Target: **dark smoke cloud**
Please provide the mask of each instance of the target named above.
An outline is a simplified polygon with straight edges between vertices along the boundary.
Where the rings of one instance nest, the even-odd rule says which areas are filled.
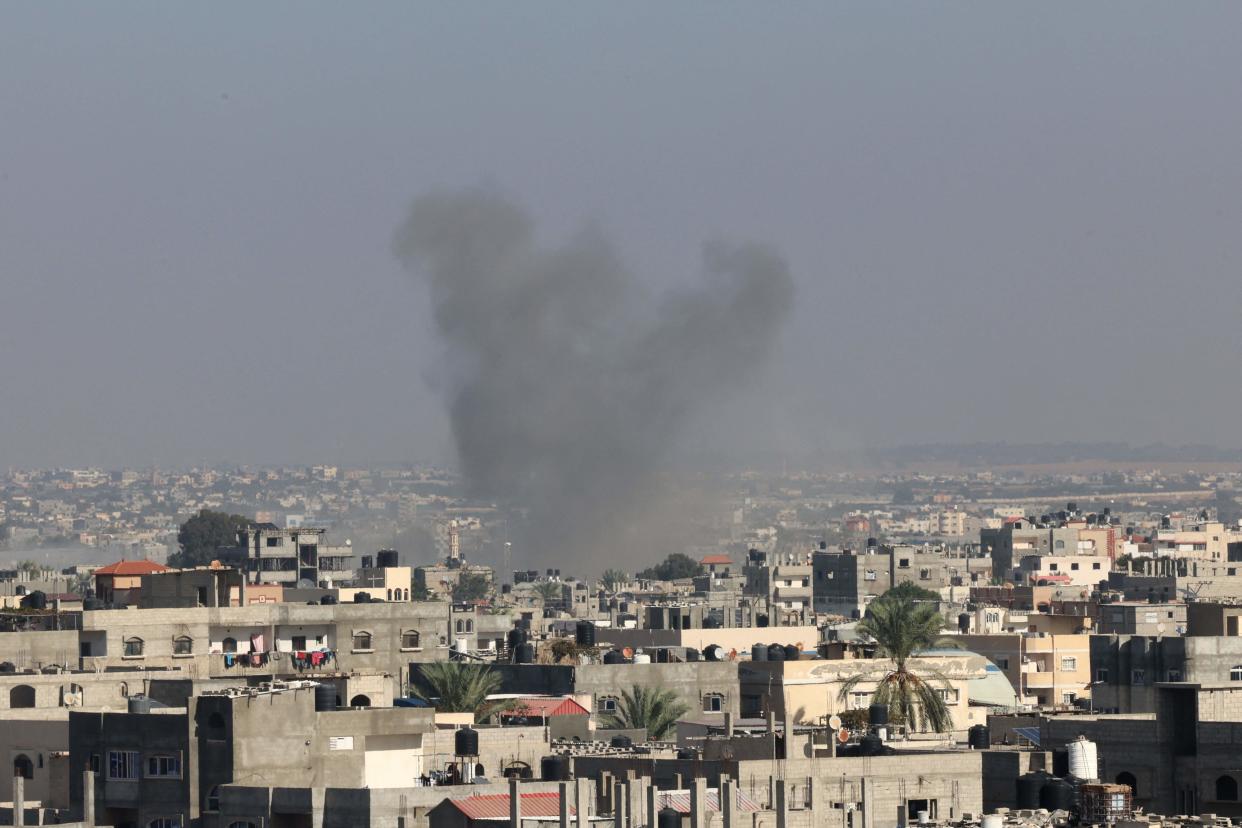
[[[791,307],[794,287],[785,262],[774,250],[757,244],[708,243],[703,249],[703,284],[660,298],[649,295],[624,267],[613,247],[598,232],[584,231],[556,250],[537,247],[532,219],[521,207],[490,191],[438,192],[417,199],[395,239],[399,260],[428,283],[436,326],[447,347],[447,398],[461,469],[475,493],[526,509],[529,534],[518,546],[528,564],[596,571],[610,565],[632,570],[655,556],[642,531],[664,496],[659,471],[695,412],[755,376]]]

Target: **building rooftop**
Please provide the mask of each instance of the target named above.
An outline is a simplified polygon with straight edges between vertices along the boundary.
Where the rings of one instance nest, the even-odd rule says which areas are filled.
[[[151,574],[157,572],[169,571],[170,567],[148,560],[122,560],[112,564],[96,569],[93,575],[133,576]]]

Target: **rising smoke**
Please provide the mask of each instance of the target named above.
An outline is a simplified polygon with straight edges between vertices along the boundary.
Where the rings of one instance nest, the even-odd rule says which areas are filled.
[[[427,281],[437,329],[446,345],[447,402],[461,468],[474,493],[523,509],[527,536],[517,542],[522,561],[535,566],[568,566],[581,573],[616,567],[632,571],[664,551],[645,547],[643,525],[652,520],[663,497],[661,469],[696,411],[754,378],[792,306],[793,286],[785,261],[773,250],[758,244],[707,243],[703,251],[704,280],[697,289],[655,298],[625,269],[616,251],[598,232],[584,231],[556,250],[537,247],[532,219],[521,207],[493,192],[473,191],[432,193],[416,200],[396,235],[395,250],[405,267]]]

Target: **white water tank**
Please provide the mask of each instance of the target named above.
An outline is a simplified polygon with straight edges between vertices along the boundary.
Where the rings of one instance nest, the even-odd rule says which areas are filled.
[[[1098,781],[1098,767],[1097,746],[1093,742],[1081,736],[1069,743],[1068,750],[1069,774],[1073,777],[1086,781]]]
[[[459,638],[454,640],[454,650],[458,653],[468,653],[468,639],[463,638]]]
[[[1004,822],[1003,816],[999,814],[991,814],[982,816],[981,828],[1003,828]]]
[[[642,652],[634,654],[633,659],[633,664],[650,664],[652,660],[650,655]]]

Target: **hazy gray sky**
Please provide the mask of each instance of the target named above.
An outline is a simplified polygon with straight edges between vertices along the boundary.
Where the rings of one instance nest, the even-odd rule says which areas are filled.
[[[0,19],[0,465],[398,461],[452,456],[442,394],[433,386],[445,351],[431,325],[425,286],[396,262],[391,241],[413,198],[435,188],[487,185],[525,205],[552,246],[589,224],[603,228],[629,267],[658,287],[693,279],[707,238],[759,240],[780,249],[796,281],[796,307],[766,375],[695,429],[692,449],[761,445],[788,452],[914,442],[993,440],[1200,441],[1239,446],[1242,253],[1242,6],[1233,3],[995,4],[166,4],[6,4]]]

